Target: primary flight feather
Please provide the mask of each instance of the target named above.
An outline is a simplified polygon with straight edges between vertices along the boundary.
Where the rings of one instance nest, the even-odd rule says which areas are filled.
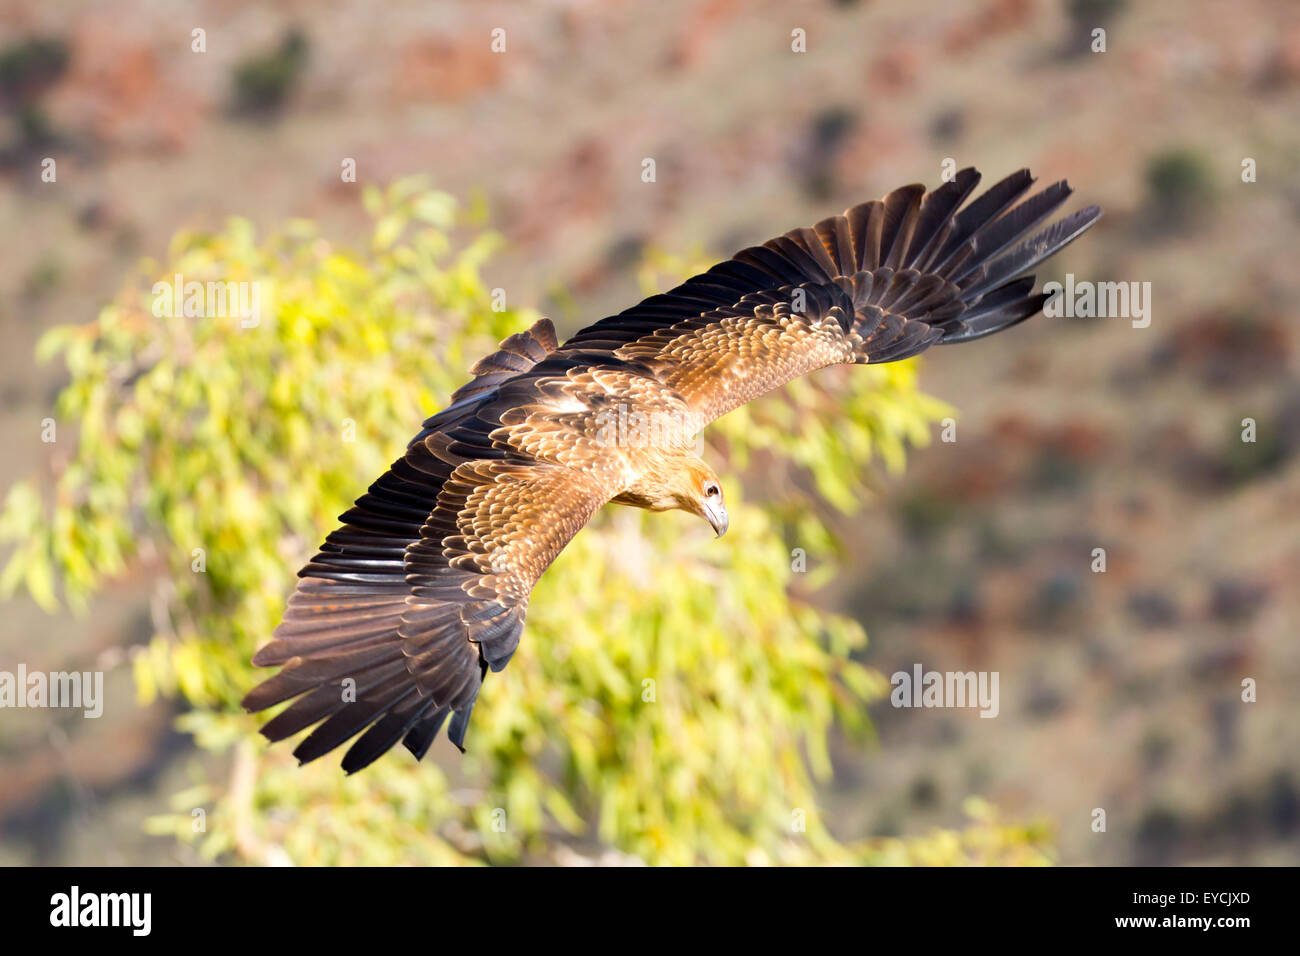
[[[1009,176],[966,205],[981,176],[968,168],[931,193],[917,184],[750,248],[673,289],[587,327],[560,345],[547,318],[501,342],[500,350],[480,361],[446,409],[427,420],[399,459],[357,500],[306,567],[271,642],[256,653],[254,664],[281,668],[243,699],[252,712],[294,700],[261,729],[274,742],[315,726],[293,752],[302,762],[312,760],[357,736],[341,762],[349,774],[367,766],[399,741],[421,759],[444,724],[460,749],[483,678],[506,665],[519,644],[531,591],[546,568],[600,507],[609,502],[697,514],[722,535],[729,521],[718,476],[695,452],[695,433],[715,419],[805,373],[831,365],[891,362],[913,356],[933,345],[970,341],[1037,315],[1046,297],[1024,273],[1077,237],[1101,217],[1096,206],[1077,211],[1025,240],[1072,192],[1063,181],[1025,198],[1034,181],[1026,169]],[[632,441],[615,423],[631,418],[650,427],[651,441]]]

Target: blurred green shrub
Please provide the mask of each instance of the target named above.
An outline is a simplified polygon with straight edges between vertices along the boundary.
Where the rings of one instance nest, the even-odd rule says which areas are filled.
[[[1067,16],[1080,28],[1090,29],[1101,26],[1108,26],[1111,21],[1127,7],[1125,0],[1066,0],[1065,5]]]
[[[1148,162],[1145,177],[1148,203],[1155,223],[1162,228],[1176,228],[1188,225],[1205,212],[1213,198],[1211,179],[1205,160],[1192,149],[1174,148],[1156,155]]]
[[[1098,29],[1109,30],[1115,21],[1127,8],[1127,0],[1064,0],[1063,6],[1068,22],[1063,54],[1068,57],[1083,57],[1095,50],[1093,32]]]
[[[234,107],[237,112],[253,115],[265,115],[277,111],[284,105],[306,66],[309,48],[307,37],[301,30],[293,29],[287,32],[276,49],[248,57],[237,64],[233,77]]]
[[[566,853],[616,851],[653,863],[991,861],[1035,851],[1039,837],[1010,835],[984,821],[978,834],[846,847],[833,838],[818,813],[814,781],[831,773],[826,741],[834,723],[860,737],[868,728],[864,708],[887,691],[886,679],[851,659],[866,640],[857,624],[794,598],[835,569],[833,524],[860,506],[875,458],[895,469],[947,407],[917,392],[912,362],[824,374],[728,417],[709,433],[712,460],[730,459],[732,531],[718,542],[687,517],[605,508],[544,576],[532,603],[524,647],[480,698],[463,759],[442,740],[422,766],[400,749],[351,779],[329,757],[299,769],[286,745],[266,749],[236,702],[258,678],[248,660],[277,624],[296,571],[346,507],[498,340],[535,318],[514,309],[496,311],[479,269],[497,241],[458,214],[450,197],[408,181],[364,194],[376,227],[365,250],[338,248],[302,220],[260,240],[242,219],[215,234],[184,232],[93,323],[52,329],[38,345],[42,358],[61,357],[72,377],[57,401],[57,419],[76,436],[49,489],[32,480],[11,488],[0,521],[0,539],[16,546],[0,582],[7,593],[21,586],[46,607],[55,605],[57,585],[75,606],[133,564],[155,575],[157,634],[133,656],[140,699],[178,693],[190,708],[180,721],[206,751],[232,752],[230,779],[196,778],[148,828],[196,844],[204,858],[311,864],[503,862],[564,859]],[[262,290],[260,322],[248,328],[238,317],[154,315],[153,279],[252,282]],[[735,476],[762,455],[763,503],[750,500]],[[645,272],[648,284],[665,271],[687,274],[689,264],[661,258]],[[792,569],[794,546],[806,549],[808,576]],[[454,247],[453,230],[472,236]]]
[[[60,138],[52,127],[50,119],[41,102],[45,95],[65,74],[71,58],[67,42],[59,38],[31,36],[12,41],[0,50],[0,114],[12,113],[13,121],[0,125],[5,130],[0,139],[0,167],[13,168],[29,162],[33,151],[59,142]]]
[[[0,50],[0,104],[9,107],[31,103],[62,77],[70,61],[68,44],[60,38],[32,36],[12,41]]]
[[[1256,427],[1256,438],[1252,441],[1244,441],[1242,437],[1243,428],[1235,424],[1225,430],[1214,471],[1219,483],[1229,487],[1256,481],[1276,472],[1286,462],[1289,452],[1284,440],[1285,421],[1281,415],[1259,422]],[[1246,420],[1247,416],[1243,414],[1235,417],[1234,422]]]

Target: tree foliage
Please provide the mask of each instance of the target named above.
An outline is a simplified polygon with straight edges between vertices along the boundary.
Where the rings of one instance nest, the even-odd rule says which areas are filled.
[[[849,846],[834,838],[818,811],[817,781],[829,776],[828,737],[834,726],[862,738],[866,706],[887,690],[885,679],[853,658],[866,641],[855,621],[818,609],[806,596],[838,566],[835,527],[869,495],[874,462],[901,469],[906,445],[926,441],[929,424],[948,410],[917,391],[913,362],[822,374],[730,415],[706,434],[706,454],[728,478],[732,531],[720,542],[687,516],[607,507],[561,556],[535,591],[523,646],[504,673],[490,675],[475,712],[463,759],[443,739],[421,765],[400,749],[351,779],[329,757],[299,769],[285,746],[265,747],[237,701],[261,677],[248,660],[277,624],[296,571],[353,499],[498,340],[536,317],[498,304],[479,272],[497,242],[442,194],[405,181],[364,195],[375,226],[366,249],[338,247],[303,220],[263,238],[238,218],[218,233],[178,233],[163,262],[149,262],[93,323],[54,328],[40,342],[39,355],[64,361],[72,379],[57,400],[56,420],[76,436],[49,484],[35,478],[11,488],[0,521],[0,538],[15,545],[0,582],[52,607],[58,587],[76,607],[132,564],[155,572],[155,634],[132,658],[139,696],[178,695],[189,705],[181,723],[203,749],[231,754],[229,779],[197,779],[147,826],[195,844],[206,858],[311,864],[510,862],[610,851],[653,863],[952,862],[1034,857],[1042,834],[1002,826],[986,812],[968,832]],[[157,308],[154,281],[256,282],[262,301],[257,325],[230,314],[173,315]],[[692,264],[660,257],[646,268],[647,287],[682,278]]]

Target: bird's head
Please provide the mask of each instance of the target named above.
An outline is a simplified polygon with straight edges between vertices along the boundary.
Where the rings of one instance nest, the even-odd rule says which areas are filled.
[[[713,528],[718,538],[728,530],[729,520],[723,492],[717,474],[700,458],[687,459],[687,466],[679,471],[680,479],[676,493],[678,507],[705,519]]]

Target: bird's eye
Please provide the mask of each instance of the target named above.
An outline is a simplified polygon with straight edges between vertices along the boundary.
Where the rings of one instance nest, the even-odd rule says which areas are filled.
[[[720,495],[720,489],[718,485],[714,484],[710,484],[705,487],[704,492],[706,496],[711,498]]]

